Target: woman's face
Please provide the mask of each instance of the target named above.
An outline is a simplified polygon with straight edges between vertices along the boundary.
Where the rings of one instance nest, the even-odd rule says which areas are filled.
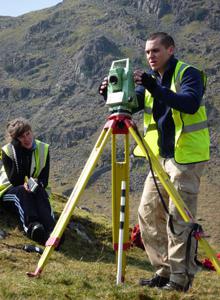
[[[29,131],[24,132],[22,135],[17,138],[21,144],[21,146],[27,149],[31,149],[33,144],[33,134],[31,130],[27,130]]]

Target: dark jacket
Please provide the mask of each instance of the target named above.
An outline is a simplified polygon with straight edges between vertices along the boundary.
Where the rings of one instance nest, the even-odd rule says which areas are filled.
[[[30,177],[34,174],[30,174],[32,155],[34,154],[35,146],[35,144],[30,150],[20,146],[20,143],[17,141],[12,141],[12,143],[15,149],[18,165],[18,169],[15,162],[15,161],[8,157],[2,149],[2,162],[4,166],[8,179],[11,183],[14,186],[23,185],[25,180],[25,176]],[[44,168],[42,170],[38,177],[38,183],[44,187],[48,186],[49,173],[50,163],[49,152],[48,154],[46,164]]]

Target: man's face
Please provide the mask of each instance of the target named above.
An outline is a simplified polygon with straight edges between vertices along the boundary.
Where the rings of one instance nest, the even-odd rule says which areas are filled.
[[[33,144],[33,134],[31,130],[29,130],[25,132],[20,136],[19,135],[18,139],[20,142],[22,147],[26,148],[27,149],[31,149]]]
[[[163,44],[161,44],[160,38],[157,38],[153,40],[147,40],[145,48],[145,52],[147,60],[152,70],[157,71],[161,74],[163,74],[165,70],[167,63],[170,58],[174,53],[174,48],[173,46],[169,46],[167,49]]]

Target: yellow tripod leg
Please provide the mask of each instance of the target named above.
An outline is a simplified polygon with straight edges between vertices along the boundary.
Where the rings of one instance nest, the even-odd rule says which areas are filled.
[[[147,159],[148,159],[148,154],[151,160],[153,169],[156,173],[160,181],[164,187],[174,203],[182,217],[184,221],[189,222],[194,222],[193,217],[179,194],[172,183],[156,157],[153,153],[149,146],[146,142],[132,126],[128,125],[128,128],[130,133],[136,142]],[[196,237],[199,243],[204,250],[214,266],[219,275],[220,273],[220,263],[215,252],[204,238],[200,234]]]
[[[44,251],[39,261],[35,272],[28,272],[27,275],[31,277],[37,276],[41,273],[49,258],[52,252],[57,245],[69,221],[75,207],[82,193],[85,188],[88,181],[104,148],[111,134],[112,130],[111,127],[107,129],[103,129],[95,145],[79,178],[61,215],[57,222],[55,227],[48,240]]]
[[[122,283],[124,280],[125,276],[126,260],[126,256],[125,251],[129,246],[129,134],[124,134],[124,161],[118,162],[116,158],[117,155],[116,150],[116,136],[118,135],[113,134],[112,137],[112,223],[113,245],[114,249],[117,253],[116,257],[118,260],[118,247],[120,215],[121,186],[121,182],[124,181],[126,182],[126,197],[125,216],[124,227],[123,244],[122,267]]]

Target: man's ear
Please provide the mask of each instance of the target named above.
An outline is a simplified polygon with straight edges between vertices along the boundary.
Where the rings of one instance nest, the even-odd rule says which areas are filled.
[[[175,50],[175,47],[174,46],[170,46],[168,49],[168,53],[171,55],[173,55]]]

